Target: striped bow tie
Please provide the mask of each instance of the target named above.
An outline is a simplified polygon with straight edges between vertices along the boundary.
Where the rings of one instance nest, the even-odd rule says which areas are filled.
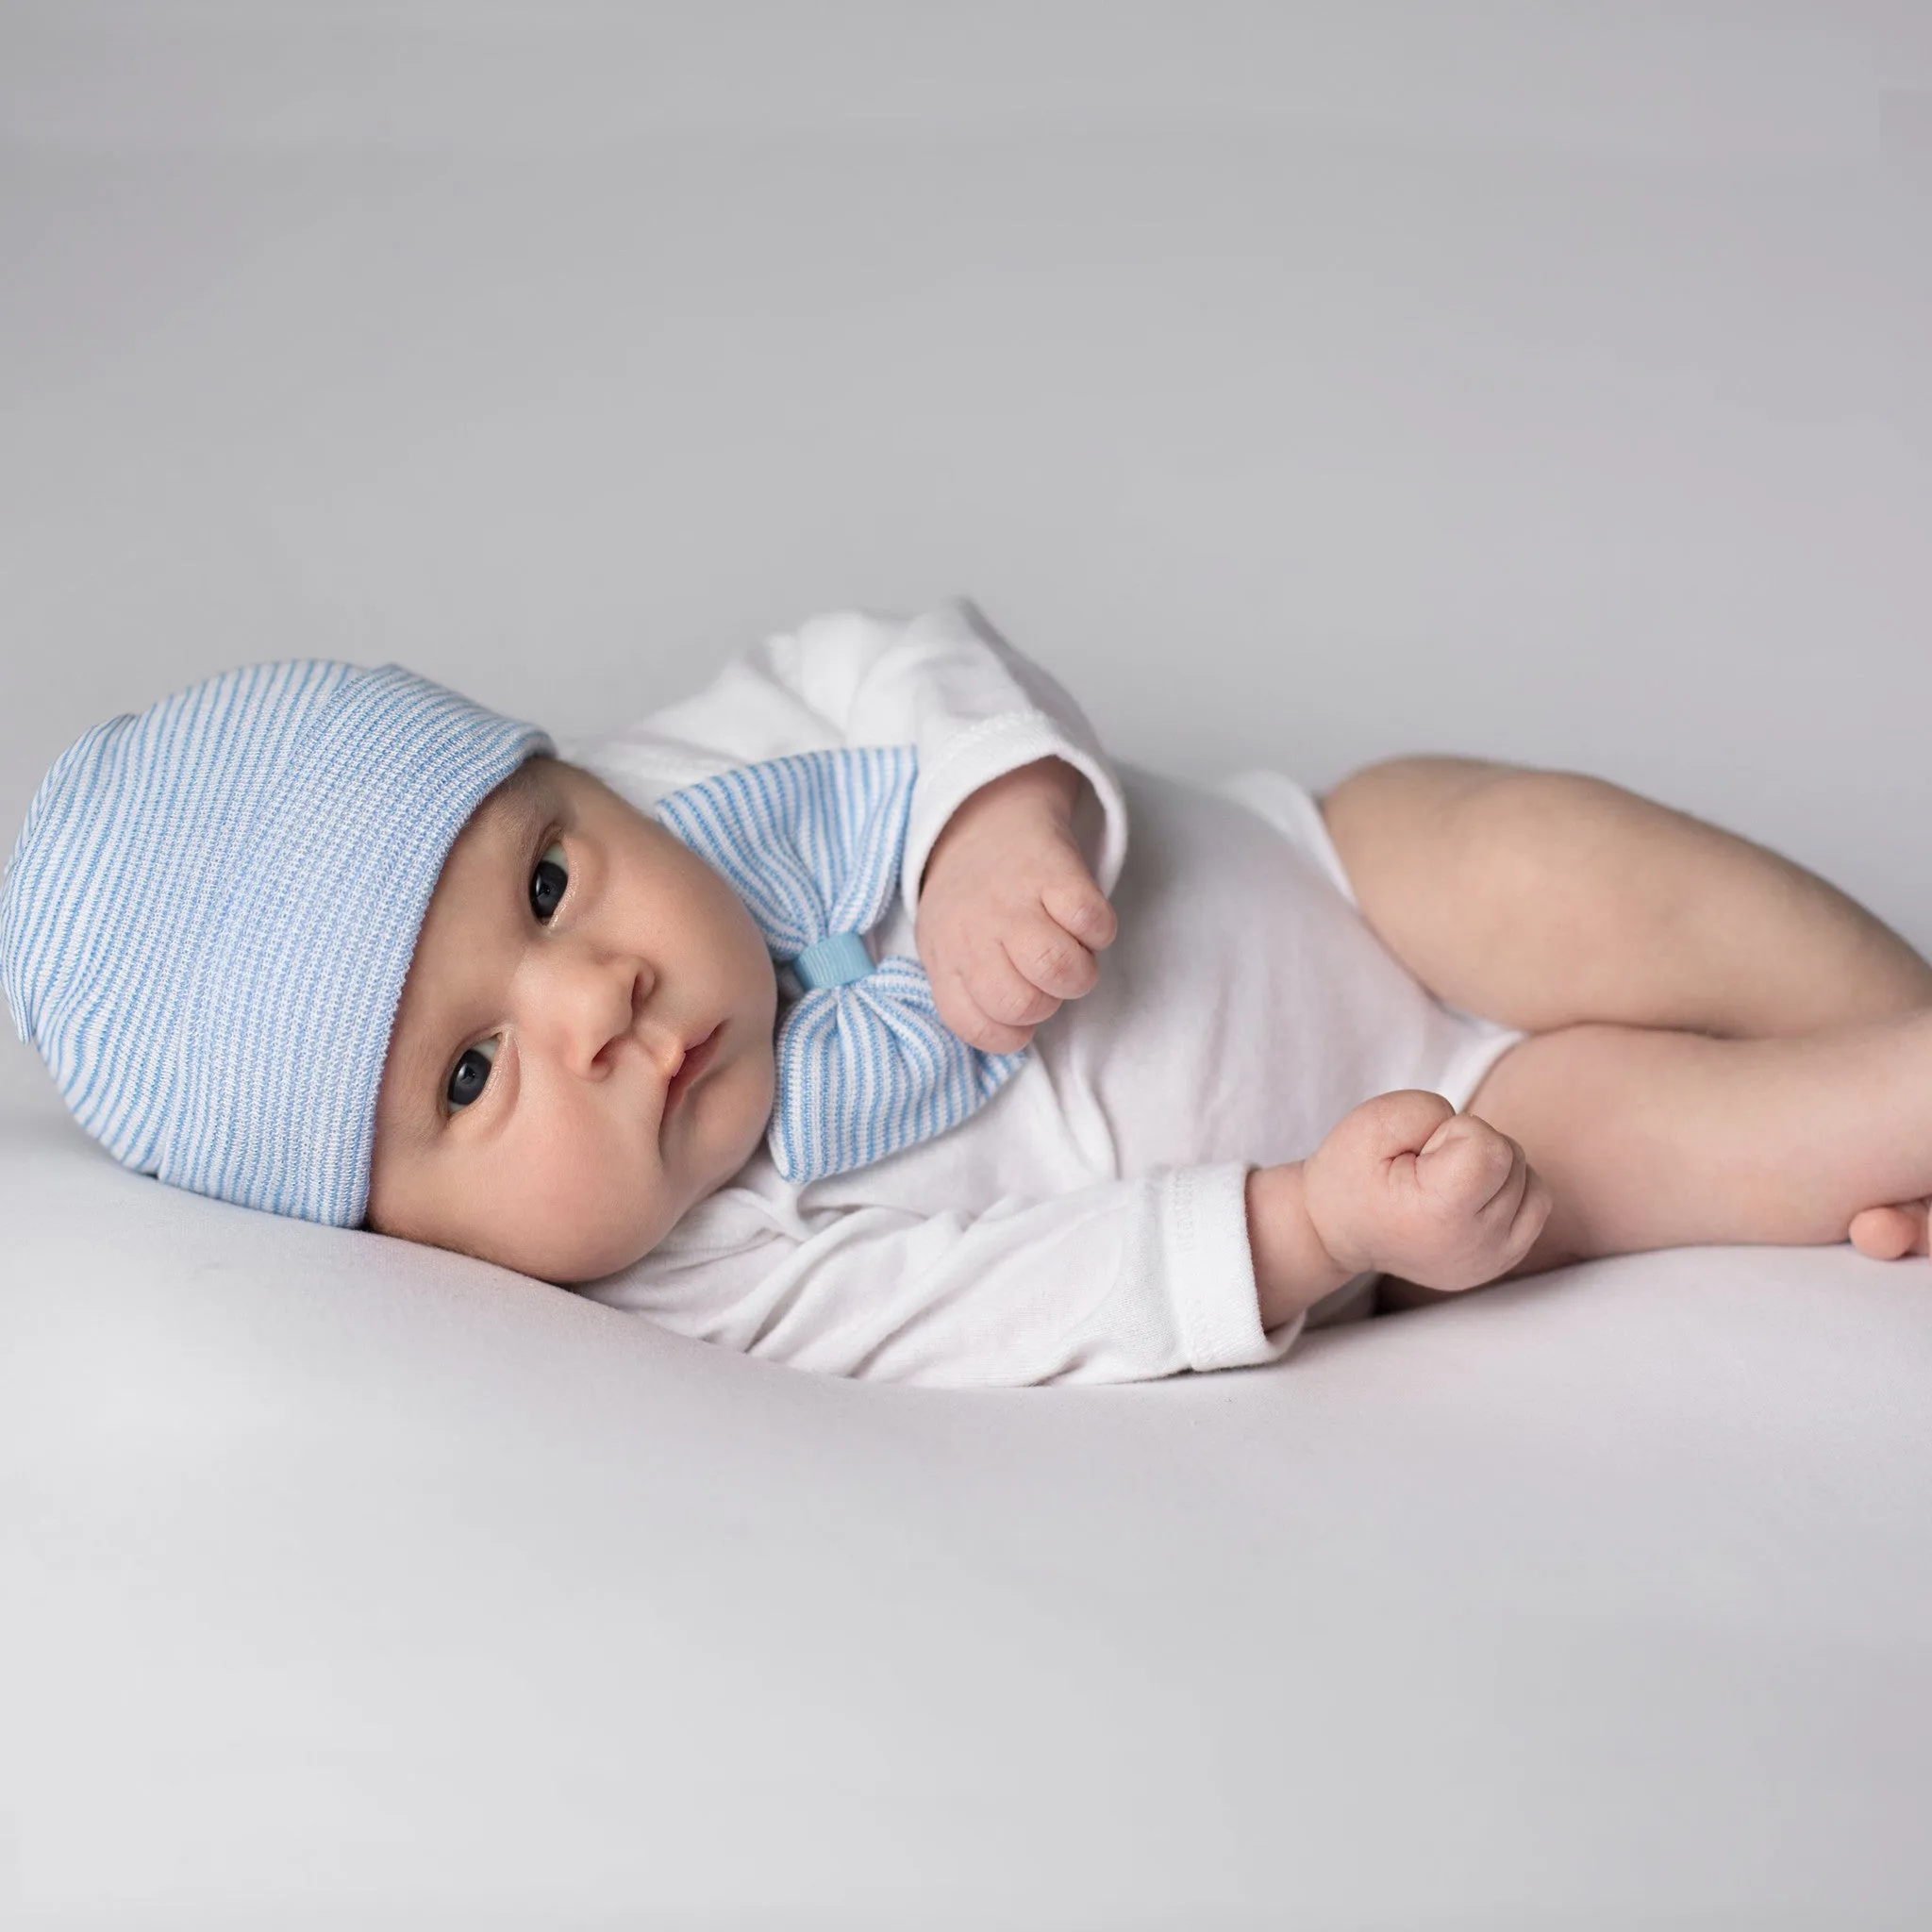
[[[661,824],[723,874],[750,909],[777,965],[791,968],[803,991],[782,1009],[775,1039],[776,1087],[767,1146],[785,1179],[802,1183],[858,1168],[942,1132],[971,1115],[1018,1070],[1025,1054],[991,1055],[967,1045],[939,1019],[926,974],[916,959],[897,955],[874,963],[862,937],[879,923],[896,891],[917,768],[915,750],[908,746],[809,752],[738,769],[668,795],[654,808]]]

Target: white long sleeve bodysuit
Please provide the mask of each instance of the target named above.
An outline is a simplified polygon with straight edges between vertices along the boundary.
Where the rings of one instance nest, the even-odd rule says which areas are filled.
[[[1087,855],[1120,920],[1096,989],[1039,1027],[1024,1067],[960,1126],[866,1168],[801,1185],[781,1181],[764,1150],[639,1263],[582,1291],[690,1336],[815,1372],[959,1387],[1124,1381],[1272,1361],[1289,1349],[1304,1323],[1262,1332],[1246,1232],[1243,1186],[1248,1168],[1305,1158],[1350,1107],[1394,1088],[1427,1087],[1461,1107],[1514,1034],[1443,1008],[1416,982],[1363,924],[1309,794],[1278,774],[1247,774],[1212,791],[1111,766],[1075,703],[962,603],[901,623],[847,612],[817,619],[734,660],[708,689],[614,738],[562,747],[640,808],[725,769],[795,752],[852,744],[915,744],[920,757],[898,905],[872,939],[875,954],[915,954],[912,917],[926,856],[953,810],[994,776],[1052,755],[1082,771]],[[1366,1311],[1360,1288],[1332,1295],[1312,1319]]]

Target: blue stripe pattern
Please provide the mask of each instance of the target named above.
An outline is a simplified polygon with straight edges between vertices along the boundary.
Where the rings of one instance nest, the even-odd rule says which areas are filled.
[[[795,969],[806,989],[782,1012],[775,1039],[776,1093],[767,1146],[782,1177],[803,1183],[867,1165],[960,1124],[1003,1086],[1024,1061],[1025,1054],[990,1055],[964,1043],[940,1020],[925,972],[912,958],[890,957],[858,977],[843,977],[870,961],[860,937],[878,924],[895,896],[918,767],[912,746],[813,751],[736,770],[668,795],[655,808],[661,824],[723,874],[750,909],[776,963]]]
[[[553,748],[537,728],[501,717],[404,669],[298,659],[233,671],[90,731],[58,759],[38,791],[8,867],[0,910],[0,978],[21,1037],[38,1048],[79,1124],[125,1165],[220,1199],[336,1225],[358,1224],[366,1208],[376,1097],[396,1007],[424,916],[448,848],[483,796],[528,757]]]

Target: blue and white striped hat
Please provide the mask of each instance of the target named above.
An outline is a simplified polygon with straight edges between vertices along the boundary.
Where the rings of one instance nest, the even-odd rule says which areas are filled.
[[[57,760],[38,791],[7,870],[0,913],[0,975],[20,1035],[38,1048],[80,1124],[126,1166],[228,1201],[336,1225],[358,1224],[366,1208],[377,1092],[397,1005],[427,905],[451,844],[479,802],[528,757],[554,749],[541,730],[499,716],[402,668],[298,659],[233,671],[89,731]]]

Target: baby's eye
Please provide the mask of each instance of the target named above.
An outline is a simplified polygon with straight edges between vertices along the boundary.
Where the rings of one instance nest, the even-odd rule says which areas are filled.
[[[529,884],[528,894],[532,911],[540,923],[548,923],[555,913],[563,897],[568,882],[567,860],[561,844],[554,842],[545,848],[535,868]]]
[[[445,1091],[445,1099],[452,1111],[468,1107],[484,1091],[499,1042],[492,1037],[469,1048],[459,1057],[450,1074]]]

